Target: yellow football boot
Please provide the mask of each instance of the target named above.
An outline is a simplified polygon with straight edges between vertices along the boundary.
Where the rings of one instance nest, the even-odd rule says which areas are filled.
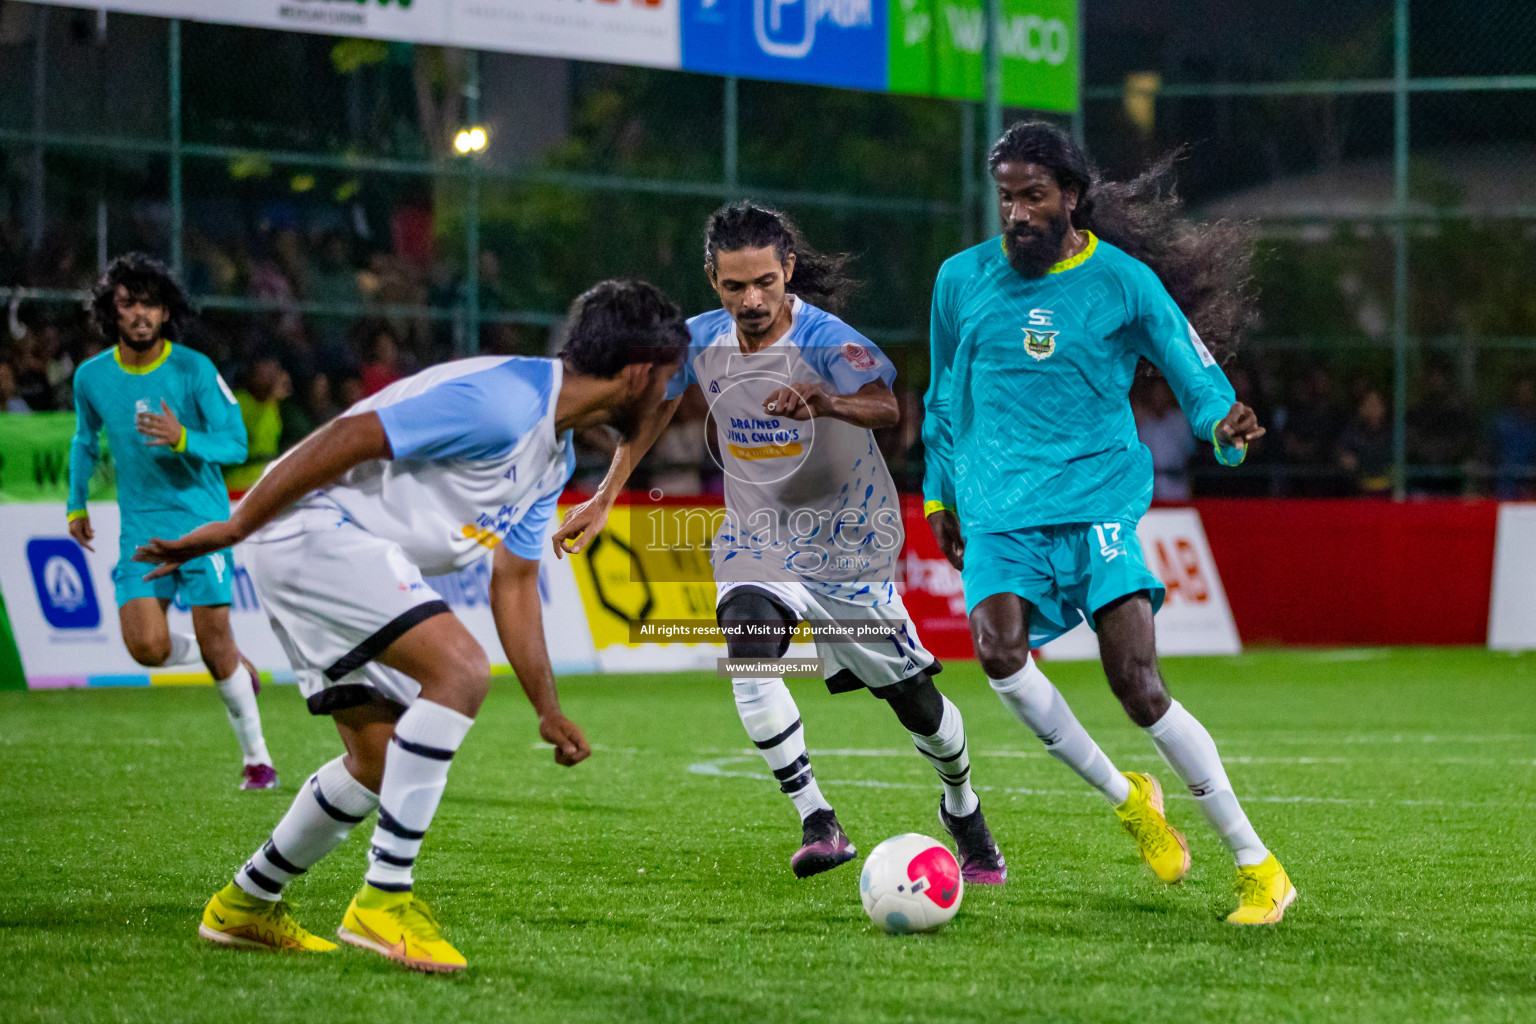
[[[343,941],[374,952],[414,970],[426,972],[450,972],[464,969],[468,962],[441,934],[440,926],[429,908],[410,892],[395,893],[382,891],[365,884],[349,905],[338,934]]]
[[[307,931],[294,918],[292,905],[284,901],[265,901],[251,896],[231,882],[211,898],[203,913],[198,933],[203,939],[217,944],[246,949],[293,952],[309,951],[322,952],[336,950],[336,945]]]
[[[1239,865],[1236,887],[1239,897],[1239,907],[1225,919],[1230,923],[1240,925],[1257,925],[1278,923],[1298,894],[1283,867],[1271,852],[1261,864],[1244,867]]]
[[[1123,772],[1131,787],[1130,796],[1114,810],[1126,830],[1136,842],[1141,855],[1159,879],[1168,884],[1179,883],[1190,869],[1191,859],[1184,836],[1167,822],[1164,812],[1164,798],[1159,782],[1149,774],[1137,772]]]

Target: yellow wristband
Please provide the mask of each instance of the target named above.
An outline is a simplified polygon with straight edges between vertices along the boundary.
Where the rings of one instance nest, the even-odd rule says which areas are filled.
[[[930,500],[925,502],[923,512],[925,518],[939,511],[954,511],[951,507],[946,505],[942,500]]]
[[[72,522],[78,519],[87,517],[89,513],[85,508],[73,510],[68,512],[67,521]]]
[[[180,437],[176,443],[172,445],[172,451],[179,453],[185,452],[188,438],[187,430],[183,425]]]
[[[1212,439],[1215,450],[1215,456],[1219,464],[1229,467],[1241,465],[1246,458],[1247,450],[1247,445],[1235,446],[1228,445],[1224,447],[1236,447],[1239,453],[1237,461],[1227,461],[1223,454],[1223,445],[1217,434],[1219,423],[1212,428]]]

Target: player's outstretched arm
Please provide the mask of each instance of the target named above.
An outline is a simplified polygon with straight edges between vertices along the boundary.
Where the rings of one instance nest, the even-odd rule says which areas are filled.
[[[70,535],[87,550],[93,550],[91,545],[94,535],[86,509],[90,481],[100,457],[99,433],[102,427],[102,421],[87,398],[87,386],[83,383],[81,372],[77,370],[74,379],[74,398],[76,414],[76,429],[71,441],[68,467],[69,487],[67,510]]]
[[[370,460],[392,458],[392,448],[376,412],[338,418],[314,433],[276,463],[244,497],[229,520],[209,523],[174,541],[156,538],[136,550],[134,560],[161,564],[161,568],[146,575],[146,580],[163,576],[190,559],[232,546],[250,535],[304,495],[330,483],[354,467]]]
[[[561,710],[542,625],[542,608],[537,585],[539,562],[514,555],[504,544],[494,549],[490,597],[493,616],[503,648],[520,684],[538,716],[540,737],[554,746],[556,763],[571,767],[590,756],[591,749],[581,729],[568,719]]]
[[[611,511],[635,467],[670,423],[681,400],[680,395],[676,398],[662,402],[653,416],[644,422],[631,440],[622,444],[616,449],[608,471],[597,492],[591,499],[570,509],[550,539],[557,557],[562,559],[565,553],[580,553],[605,526]]]
[[[800,382],[776,389],[764,402],[764,412],[769,415],[780,416],[802,421],[824,416],[842,420],[861,428],[879,429],[896,425],[900,420],[899,404],[889,386],[881,379],[865,383],[857,392],[836,395],[815,382]]]

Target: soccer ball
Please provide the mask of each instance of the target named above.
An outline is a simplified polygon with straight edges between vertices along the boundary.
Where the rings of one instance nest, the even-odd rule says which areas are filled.
[[[891,838],[879,844],[867,858],[860,877],[860,891],[864,909],[874,922],[888,932],[898,934],[938,931],[956,915],[962,899],[963,884],[957,859],[946,846],[934,839],[920,834],[908,833]]]

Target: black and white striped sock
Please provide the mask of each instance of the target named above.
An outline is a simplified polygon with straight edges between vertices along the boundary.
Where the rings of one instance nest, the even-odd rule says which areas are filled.
[[[979,802],[970,782],[970,767],[963,721],[960,711],[948,698],[942,696],[943,712],[938,731],[930,736],[911,735],[918,750],[932,764],[940,778],[944,793],[945,810],[953,817],[964,817],[974,813]]]
[[[366,880],[374,888],[398,893],[412,888],[412,870],[422,842],[441,799],[452,760],[474,720],[443,705],[419,699],[400,717],[388,749],[380,795],[379,817],[374,830]]]
[[[740,717],[749,737],[761,753],[782,791],[792,799],[802,820],[818,810],[831,809],[816,783],[806,748],[803,728],[797,706],[781,678],[739,678],[732,681],[734,695]]]
[[[378,807],[378,797],[352,777],[339,757],[320,768],[303,784],[288,811],[262,846],[236,874],[234,881],[246,894],[268,901],[278,901],[285,886],[339,846],[354,827]]]

